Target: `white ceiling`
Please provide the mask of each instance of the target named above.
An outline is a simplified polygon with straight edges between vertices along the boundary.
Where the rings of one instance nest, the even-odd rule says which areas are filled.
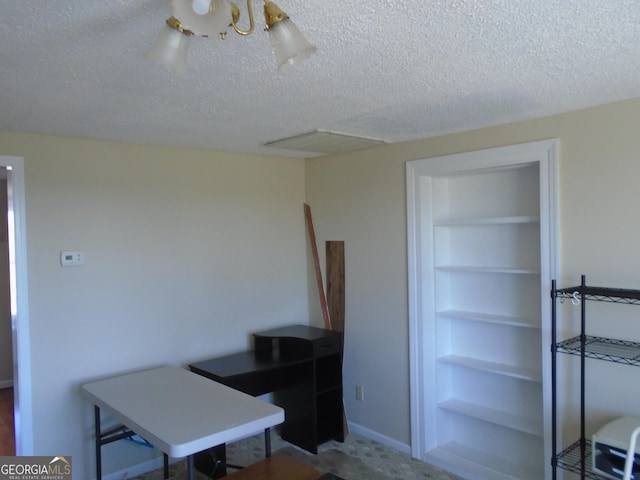
[[[0,49],[0,130],[43,133],[147,144],[305,157],[315,154],[265,147],[263,143],[316,129],[397,142],[549,115],[640,96],[640,2],[634,0],[328,0],[319,1],[275,0],[319,50],[312,58],[284,73],[277,73],[268,35],[262,31],[262,2],[253,1],[258,25],[254,33],[244,38],[230,31],[226,39],[193,37],[186,77],[168,72],[142,57],[171,13],[170,0],[1,0]],[[242,14],[240,25],[248,28],[246,3],[237,2]]]

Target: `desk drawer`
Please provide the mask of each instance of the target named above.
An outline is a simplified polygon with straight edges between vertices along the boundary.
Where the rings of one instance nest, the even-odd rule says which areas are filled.
[[[287,337],[278,339],[280,356],[284,359],[291,360],[296,359],[315,358],[342,353],[342,334],[338,332],[329,332],[321,337],[310,339],[312,340]]]
[[[341,348],[342,340],[341,335],[334,335],[313,341],[313,354],[315,358],[323,356],[337,354],[341,352]]]

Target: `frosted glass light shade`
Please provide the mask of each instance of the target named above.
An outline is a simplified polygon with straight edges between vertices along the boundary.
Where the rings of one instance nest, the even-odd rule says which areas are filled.
[[[269,34],[279,71],[283,71],[309,57],[317,50],[315,46],[309,43],[292,21],[287,18],[272,25],[269,29]]]
[[[188,36],[173,28],[166,25],[161,31],[155,43],[152,47],[145,55],[145,57],[162,66],[170,70],[184,74],[186,69],[189,41]]]
[[[192,3],[192,8],[195,13],[199,15],[206,15],[209,11],[211,4],[211,0],[193,0]]]
[[[210,11],[205,15],[200,15],[195,13],[190,0],[172,0],[173,16],[179,19],[184,27],[199,36],[214,37],[227,31],[232,22],[232,6],[228,0],[212,0],[210,3]]]

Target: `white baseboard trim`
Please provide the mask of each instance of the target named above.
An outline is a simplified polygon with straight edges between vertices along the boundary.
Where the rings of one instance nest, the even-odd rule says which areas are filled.
[[[102,478],[104,480],[126,480],[163,467],[163,455],[154,459],[134,465],[125,469],[107,474],[103,473]]]
[[[383,435],[377,432],[350,421],[348,421],[348,425],[351,432],[357,434],[403,453],[410,455],[411,451],[410,445],[398,441],[392,438]]]
[[[4,380],[0,381],[0,389],[13,387],[14,382],[13,381],[12,379],[8,380]]]

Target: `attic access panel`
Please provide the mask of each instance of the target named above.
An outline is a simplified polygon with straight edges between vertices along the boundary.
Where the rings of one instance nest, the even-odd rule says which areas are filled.
[[[387,143],[381,140],[355,136],[319,130],[313,131],[294,136],[268,142],[263,145],[276,148],[329,154],[343,153],[383,145]]]

